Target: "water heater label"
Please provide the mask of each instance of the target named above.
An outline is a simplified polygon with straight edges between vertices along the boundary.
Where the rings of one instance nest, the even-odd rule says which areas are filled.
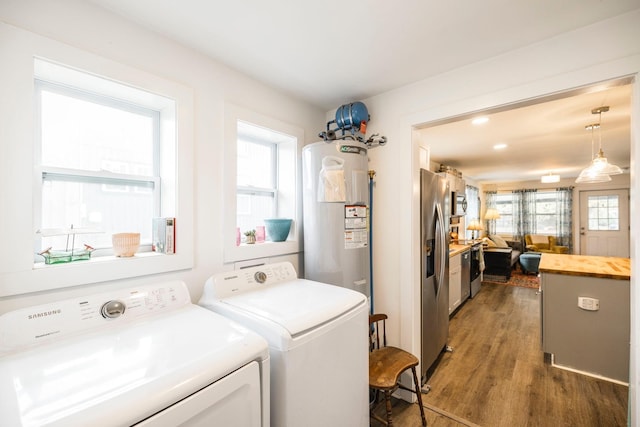
[[[345,221],[345,228],[346,230],[353,229],[366,229],[367,223],[367,222],[366,218],[346,218]]]
[[[344,241],[345,249],[349,249],[364,248],[368,246],[368,230],[367,205],[345,205]]]
[[[366,205],[345,205],[345,218],[365,218],[366,220],[367,213],[367,209]]]
[[[366,230],[353,230],[351,231],[345,231],[344,235],[345,237],[345,249],[367,248],[368,244],[368,234]]]

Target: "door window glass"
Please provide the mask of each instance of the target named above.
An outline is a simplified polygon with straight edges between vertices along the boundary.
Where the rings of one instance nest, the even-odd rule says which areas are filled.
[[[603,196],[588,196],[588,229],[591,231],[619,231],[619,199],[617,195],[605,195]]]

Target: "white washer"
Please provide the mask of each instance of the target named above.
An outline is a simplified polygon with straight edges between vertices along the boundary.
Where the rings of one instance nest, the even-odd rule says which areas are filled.
[[[286,262],[226,272],[212,277],[206,282],[200,304],[252,329],[268,340],[271,359],[271,425],[279,427],[318,426],[368,426],[368,304],[364,294],[341,287],[298,278],[292,265]]]
[[[12,311],[0,316],[0,424],[8,426],[212,426],[269,426],[269,359],[267,343],[263,338],[240,325],[191,303],[188,290],[181,281],[105,293]]]

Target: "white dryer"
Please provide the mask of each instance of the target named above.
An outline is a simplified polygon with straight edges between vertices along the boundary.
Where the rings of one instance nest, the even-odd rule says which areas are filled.
[[[199,304],[246,326],[266,338],[269,344],[271,368],[271,425],[279,427],[318,426],[368,426],[368,304],[365,296],[358,292],[341,287],[298,278],[292,265],[286,262],[226,272],[212,277],[206,283]]]
[[[8,426],[212,426],[269,426],[269,363],[268,346],[264,339],[240,325],[191,303],[188,290],[183,282],[171,282],[71,299],[9,312],[0,317],[0,425]]]

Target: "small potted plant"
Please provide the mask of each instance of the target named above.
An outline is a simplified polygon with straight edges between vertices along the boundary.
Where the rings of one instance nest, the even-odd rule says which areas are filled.
[[[249,231],[245,231],[244,234],[246,237],[245,242],[248,244],[254,244],[256,241],[256,231],[254,230],[247,230]]]

